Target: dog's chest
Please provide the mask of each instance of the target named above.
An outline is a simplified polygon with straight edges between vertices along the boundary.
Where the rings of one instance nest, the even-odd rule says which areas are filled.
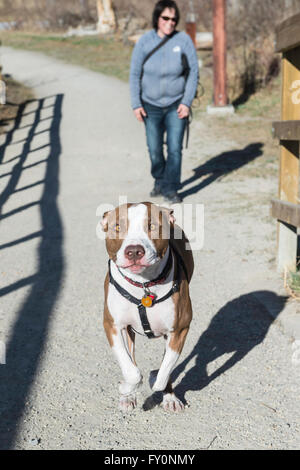
[[[144,334],[137,305],[134,304],[125,298],[116,290],[114,286],[110,284],[108,294],[107,303],[109,311],[112,316],[117,327],[124,328],[130,325],[139,333]],[[171,297],[170,297],[164,301],[146,309],[147,316],[151,329],[156,336],[160,336],[168,333],[173,330],[173,328],[175,317],[175,308],[174,303]],[[135,298],[142,298],[143,294],[142,289],[134,289]]]

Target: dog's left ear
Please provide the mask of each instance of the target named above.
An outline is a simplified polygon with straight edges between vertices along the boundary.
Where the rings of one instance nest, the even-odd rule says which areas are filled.
[[[102,228],[103,231],[106,232],[108,231],[108,217],[109,211],[108,211],[103,214],[101,222]]]
[[[174,216],[174,210],[169,208],[160,206],[159,209],[162,212],[166,215],[167,219],[170,224],[174,225],[176,220]]]
[[[176,220],[174,216],[174,212],[171,208],[171,210],[169,210],[169,222],[173,225],[174,225]]]

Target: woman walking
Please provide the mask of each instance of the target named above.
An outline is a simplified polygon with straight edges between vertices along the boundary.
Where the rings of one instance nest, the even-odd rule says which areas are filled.
[[[196,93],[198,81],[198,60],[194,45],[190,37],[184,32],[177,32],[175,28],[180,18],[179,10],[174,0],[159,0],[155,6],[152,18],[153,29],[142,36],[136,45],[132,55],[130,75],[131,104],[137,119],[145,124],[147,144],[151,161],[151,173],[154,179],[154,187],[150,194],[151,197],[163,195],[166,201],[173,203],[182,202],[181,198],[177,191],[180,187],[182,148],[184,133],[192,102]],[[165,159],[163,149],[163,139],[166,131],[167,155]]]

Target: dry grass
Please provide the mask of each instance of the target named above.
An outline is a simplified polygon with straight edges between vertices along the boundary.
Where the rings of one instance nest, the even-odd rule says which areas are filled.
[[[300,274],[299,270],[294,273],[285,271],[284,276],[284,286],[289,296],[299,301],[300,299]]]
[[[115,37],[105,37],[91,36],[66,38],[56,33],[41,34],[33,33],[11,32],[2,32],[0,35],[3,45],[28,50],[42,52],[55,58],[73,64],[77,64],[95,71],[114,76],[124,81],[128,81],[130,60],[132,50],[131,46],[124,45]]]
[[[17,114],[18,110],[20,104],[26,101],[35,98],[31,90],[23,85],[17,82],[11,78],[7,78],[3,77],[6,84],[6,105],[0,105],[0,134],[4,133],[5,127],[10,121],[14,120]]]

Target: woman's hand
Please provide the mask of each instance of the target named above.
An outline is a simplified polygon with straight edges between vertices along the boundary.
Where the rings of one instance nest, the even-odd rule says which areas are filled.
[[[189,116],[189,107],[181,103],[178,107],[177,109],[178,117],[181,119],[185,118]]]
[[[145,116],[146,117],[147,115],[143,107],[139,107],[139,108],[134,109],[134,113],[136,117],[136,118],[139,122],[143,122]]]

